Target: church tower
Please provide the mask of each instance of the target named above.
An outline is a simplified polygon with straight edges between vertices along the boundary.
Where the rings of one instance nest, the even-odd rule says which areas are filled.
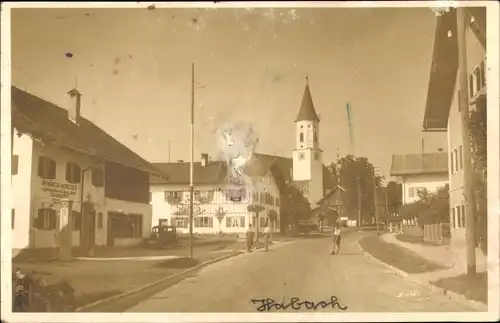
[[[316,207],[316,202],[322,198],[324,193],[323,186],[323,170],[322,153],[319,142],[319,118],[316,113],[313,103],[307,77],[306,80],[306,85],[299,112],[295,121],[296,127],[296,146],[293,152],[293,181],[307,181],[304,188],[304,192],[310,203],[312,208]]]

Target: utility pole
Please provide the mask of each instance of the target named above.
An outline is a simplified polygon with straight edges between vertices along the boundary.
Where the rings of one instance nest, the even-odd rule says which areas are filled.
[[[373,176],[373,180],[374,198],[374,204],[375,210],[376,222],[377,234],[379,234],[379,216],[378,209],[377,196],[376,177],[375,169],[374,168]]]
[[[192,71],[191,98],[190,121],[190,189],[189,193],[190,197],[189,208],[189,246],[190,258],[193,258],[193,207],[194,191],[193,174],[194,142],[194,63],[192,63]]]
[[[358,218],[357,222],[358,224],[358,228],[361,228],[361,195],[360,178],[358,174],[357,182],[357,186],[358,204]]]
[[[458,58],[459,69],[459,104],[462,124],[463,158],[464,170],[463,174],[464,178],[464,196],[466,211],[465,219],[466,231],[466,248],[467,270],[468,276],[476,276],[476,265],[475,248],[476,244],[475,237],[475,209],[472,176],[472,168],[470,152],[469,129],[469,110],[468,87],[467,57],[466,50],[466,8],[460,6],[456,8],[457,22]]]

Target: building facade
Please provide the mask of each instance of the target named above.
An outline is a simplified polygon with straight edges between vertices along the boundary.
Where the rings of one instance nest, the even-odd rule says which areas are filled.
[[[268,223],[276,233],[280,231],[280,191],[270,169],[264,170],[262,158],[258,155],[254,155],[251,164],[259,164],[259,170],[247,168],[245,172],[252,181],[251,185],[238,186],[231,184],[228,178],[228,166],[225,162],[217,161],[209,161],[206,154],[202,154],[202,161],[194,163],[193,175],[194,189],[193,212],[193,232],[200,234],[231,233],[242,233],[246,231],[250,223],[254,228],[263,229]],[[179,233],[189,233],[189,209],[190,205],[189,178],[189,163],[178,163],[158,163],[154,165],[163,171],[172,174],[168,180],[156,179],[151,181],[151,203],[153,207],[153,225],[158,225],[160,220],[167,219],[169,224],[176,226]],[[258,214],[250,207],[259,205],[261,210]]]
[[[437,192],[440,188],[444,188],[449,183],[448,174],[448,157],[446,153],[427,153],[423,154],[393,155],[392,160],[390,175],[396,177],[401,186],[402,192],[402,205],[413,203],[419,200],[419,191],[425,191],[432,193]]]
[[[324,195],[326,189],[333,189],[333,179],[323,164],[319,141],[319,119],[314,109],[309,84],[306,85],[296,122],[296,145],[292,158],[256,153],[246,163],[242,171],[246,179],[244,187],[229,183],[230,165],[224,161],[210,161],[208,154],[202,154],[201,162],[194,162],[193,176],[195,193],[193,232],[202,234],[213,234],[221,231],[228,233],[244,233],[250,224],[254,227],[262,228],[268,221],[275,232],[287,229],[288,214],[283,213],[283,202],[290,198],[288,188],[292,186],[300,191],[314,208]],[[151,178],[151,202],[153,209],[153,225],[158,225],[160,219],[168,219],[169,224],[177,226],[178,231],[185,233],[189,231],[189,163],[185,162],[157,163],[153,165],[169,175],[169,180]],[[242,191],[241,198],[232,199],[234,190]],[[258,219],[254,209],[260,209]]]
[[[57,248],[60,244],[59,236],[62,228],[69,225],[71,232],[72,246],[88,247],[137,244],[150,229],[152,212],[148,197],[149,189],[149,174],[154,172],[158,176],[165,176],[147,162],[114,139],[89,121],[79,115],[81,100],[79,93],[65,110],[13,86],[12,91],[12,187],[13,191],[12,230],[13,235],[12,248],[18,250],[29,248]]]
[[[302,183],[301,189],[311,205],[311,208],[317,208],[319,200],[324,196],[323,173],[324,169],[322,159],[322,150],[320,149],[319,130],[319,126],[320,120],[315,110],[309,85],[310,84],[306,84],[300,109],[296,119],[295,149],[293,152],[293,180],[298,183]]]
[[[452,244],[457,252],[459,262],[465,269],[465,241],[466,211],[464,193],[464,177],[463,168],[464,156],[462,130],[461,109],[475,109],[480,105],[486,106],[486,86],[487,82],[486,53],[486,7],[466,8],[466,46],[468,85],[468,106],[462,107],[459,103],[459,96],[460,88],[458,74],[457,18],[454,10],[439,17],[436,32],[432,68],[430,75],[429,86],[423,124],[424,131],[447,132],[448,146],[448,156],[450,191],[450,216],[451,238]],[[478,257],[483,258],[478,249]]]

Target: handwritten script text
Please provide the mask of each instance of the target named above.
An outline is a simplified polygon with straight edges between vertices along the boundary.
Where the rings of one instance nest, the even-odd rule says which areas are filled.
[[[343,311],[347,310],[348,306],[342,306],[336,296],[331,296],[329,300],[325,301],[315,302],[306,300],[302,301],[297,297],[292,297],[288,303],[282,302],[277,302],[273,299],[269,298],[261,299],[251,299],[252,304],[258,304],[257,311],[262,312],[276,310],[285,310],[289,309],[298,311],[303,309],[308,310],[313,310],[324,309],[328,307],[333,308],[333,309],[337,308]]]

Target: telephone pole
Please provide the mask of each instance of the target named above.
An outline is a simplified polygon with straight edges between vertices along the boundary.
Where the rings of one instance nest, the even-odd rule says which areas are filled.
[[[464,197],[466,212],[465,216],[466,234],[466,248],[467,270],[467,276],[476,276],[476,265],[475,248],[476,244],[475,233],[475,211],[474,195],[472,183],[472,168],[470,152],[469,130],[469,110],[468,87],[467,57],[466,48],[466,7],[456,7],[457,25],[458,57],[458,62],[459,66],[458,70],[459,84],[459,103],[462,125],[463,156],[464,170],[463,174],[464,178]]]
[[[373,180],[374,198],[374,204],[375,210],[376,222],[377,234],[379,234],[379,218],[378,205],[377,196],[376,177],[376,170],[374,166],[373,176]]]
[[[361,195],[360,178],[358,174],[357,182],[357,186],[358,204],[358,218],[357,222],[358,224],[358,228],[361,228]]]
[[[194,191],[193,174],[194,142],[194,63],[192,63],[192,69],[191,96],[190,122],[190,189],[189,194],[190,198],[189,207],[189,248],[190,258],[193,258],[193,207]]]

